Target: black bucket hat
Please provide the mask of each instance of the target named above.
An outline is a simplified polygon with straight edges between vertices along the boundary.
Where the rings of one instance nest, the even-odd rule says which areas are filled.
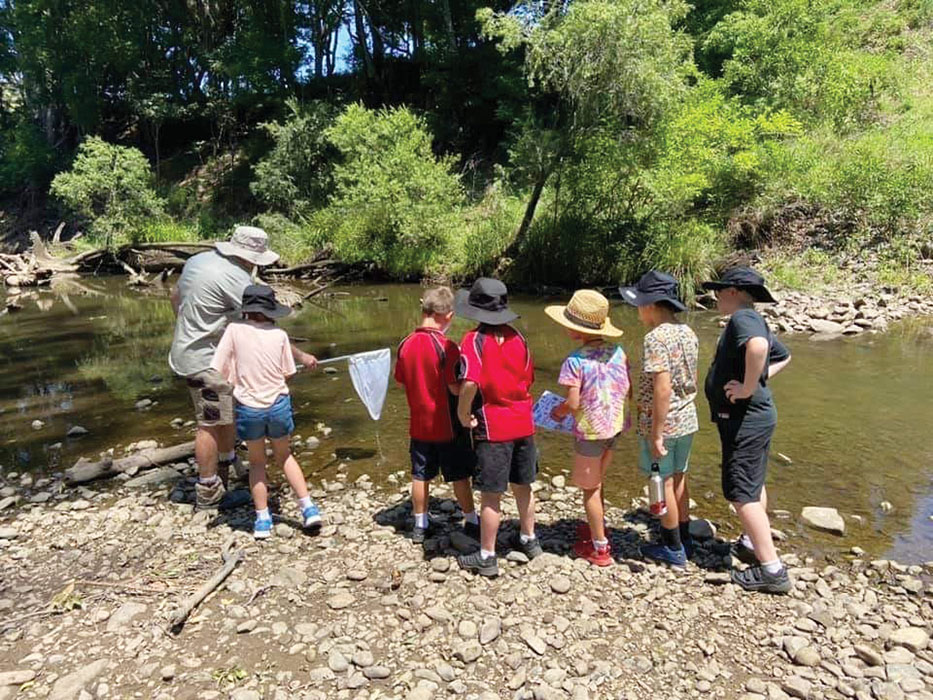
[[[765,303],[776,303],[776,300],[765,286],[765,281],[763,277],[751,268],[742,266],[736,266],[726,270],[718,281],[703,282],[703,289],[712,291],[730,288],[735,288],[749,293],[756,302]]]
[[[490,278],[478,278],[469,290],[463,289],[457,291],[455,309],[457,315],[483,323],[491,325],[507,324],[520,317],[508,307],[508,291],[506,285],[499,280]]]
[[[241,311],[245,313],[260,313],[272,319],[284,317],[292,313],[290,308],[277,302],[273,288],[266,285],[250,285],[244,290]]]
[[[667,302],[678,311],[686,311],[686,306],[679,300],[679,285],[675,278],[665,273],[652,270],[643,275],[635,285],[630,287],[620,287],[619,291],[624,301],[634,306],[641,306],[661,302]]]

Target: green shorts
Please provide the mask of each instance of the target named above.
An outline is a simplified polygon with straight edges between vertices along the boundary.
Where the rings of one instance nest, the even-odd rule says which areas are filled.
[[[694,435],[693,433],[683,436],[664,440],[664,444],[667,450],[667,455],[659,460],[655,460],[652,455],[649,442],[646,438],[639,436],[639,467],[646,475],[650,475],[652,464],[657,461],[662,478],[668,478],[674,474],[687,472],[689,464],[689,458]]]

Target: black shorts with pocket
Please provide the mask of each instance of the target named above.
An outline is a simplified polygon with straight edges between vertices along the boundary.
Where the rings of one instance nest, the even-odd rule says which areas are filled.
[[[476,442],[477,474],[474,484],[476,488],[482,492],[490,492],[501,493],[506,491],[509,484],[529,485],[534,482],[537,474],[538,456],[533,435],[515,440],[502,442],[480,441]]]
[[[412,479],[420,481],[430,481],[440,473],[446,482],[453,482],[472,477],[475,469],[475,458],[468,435],[461,435],[450,442],[430,442],[413,439],[409,442],[412,467]]]
[[[722,445],[722,487],[725,498],[731,502],[740,504],[758,502],[765,483],[771,440],[776,427],[775,423],[754,424],[746,422],[742,416],[726,418],[722,417],[716,419]]]

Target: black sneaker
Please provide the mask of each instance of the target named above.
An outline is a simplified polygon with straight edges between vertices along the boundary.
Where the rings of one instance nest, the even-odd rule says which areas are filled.
[[[733,570],[731,574],[732,582],[747,591],[784,595],[790,592],[793,586],[786,567],[782,567],[778,573],[772,574],[761,566],[753,566],[743,571]]]
[[[480,526],[478,523],[474,523],[466,521],[464,521],[462,529],[465,535],[469,537],[478,541],[480,538]]]
[[[534,538],[527,542],[522,542],[520,534],[515,534],[513,542],[513,549],[516,549],[521,552],[530,560],[542,554],[543,550],[537,537]]]
[[[411,541],[416,544],[423,544],[425,540],[429,535],[432,528],[432,525],[429,520],[428,526],[424,528],[414,526],[411,532]]]
[[[483,558],[480,550],[472,553],[459,556],[458,561],[460,568],[483,576],[490,577],[498,576],[499,572],[498,568],[497,557],[493,556],[487,558]]]
[[[741,562],[749,566],[760,566],[761,563],[755,555],[754,550],[745,545],[740,538],[731,544],[730,549],[730,554]]]

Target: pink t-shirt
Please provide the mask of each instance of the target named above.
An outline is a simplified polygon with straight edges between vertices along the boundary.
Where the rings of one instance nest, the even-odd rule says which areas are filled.
[[[287,333],[273,324],[242,321],[228,324],[215,352],[211,365],[234,387],[234,397],[239,403],[252,408],[269,408],[281,394],[289,394],[285,379],[297,373]]]

